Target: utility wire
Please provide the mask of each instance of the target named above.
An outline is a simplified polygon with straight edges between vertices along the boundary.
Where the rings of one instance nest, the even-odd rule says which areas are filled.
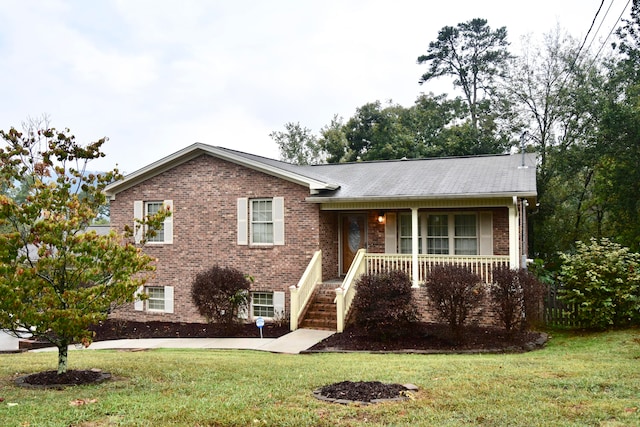
[[[612,7],[614,2],[614,0],[612,0],[607,9],[607,10],[601,20],[599,25],[594,34],[591,40],[591,41],[587,47],[586,51],[589,51],[593,43],[596,39],[597,34],[601,31],[600,30]],[[595,17],[594,20],[595,22]]]

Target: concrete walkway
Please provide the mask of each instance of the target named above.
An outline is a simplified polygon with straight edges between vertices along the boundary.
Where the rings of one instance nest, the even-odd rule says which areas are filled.
[[[135,350],[165,348],[218,349],[234,349],[266,351],[275,353],[298,354],[335,333],[331,331],[304,329],[298,329],[279,338],[166,338],[130,339],[103,341],[94,342],[87,348],[82,347],[70,346],[70,350],[80,350],[123,349]],[[31,350],[35,352],[50,351],[58,351],[55,347]]]

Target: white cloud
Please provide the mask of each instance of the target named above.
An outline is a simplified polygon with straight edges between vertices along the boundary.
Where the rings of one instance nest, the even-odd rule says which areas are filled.
[[[286,122],[299,122],[317,132],[337,113],[348,119],[365,102],[390,100],[409,106],[422,91],[453,92],[446,81],[419,86],[417,82],[423,70],[415,62],[444,25],[453,25],[478,17],[487,18],[493,28],[506,25],[515,47],[521,33],[546,33],[559,22],[578,38],[583,37],[600,2],[596,0],[541,1],[525,3],[468,0],[447,4],[419,1],[353,0],[271,1],[243,0],[225,2],[146,0],[104,0],[96,3],[79,0],[34,0],[30,2],[0,2],[0,49],[3,102],[0,106],[1,128],[18,125],[29,116],[48,113],[56,127],[70,127],[82,142],[109,135],[110,141],[105,147],[108,157],[99,161],[104,169],[116,164],[130,172],[197,141],[277,158],[277,145],[267,135],[274,130],[281,130]]]

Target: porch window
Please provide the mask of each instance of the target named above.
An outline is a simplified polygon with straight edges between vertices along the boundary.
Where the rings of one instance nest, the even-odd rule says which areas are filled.
[[[412,253],[412,219],[411,214],[400,214],[400,218],[399,227],[400,234],[399,249],[400,253]],[[421,222],[421,218],[419,216],[418,220],[419,224],[418,228],[419,240],[419,253],[422,253]]]
[[[438,255],[446,255],[450,254],[461,255],[478,255],[478,224],[477,213],[431,214],[424,212],[418,216],[419,228],[418,232],[419,238],[419,253]],[[399,214],[399,253],[411,253],[412,229],[411,214]],[[426,235],[426,239],[421,238]]]
[[[460,214],[458,215],[454,215],[455,227],[455,235],[454,239],[455,243],[455,255],[475,255],[478,253],[477,248],[477,219],[475,214]]]
[[[448,215],[428,215],[427,220],[427,254],[449,254],[449,236]]]

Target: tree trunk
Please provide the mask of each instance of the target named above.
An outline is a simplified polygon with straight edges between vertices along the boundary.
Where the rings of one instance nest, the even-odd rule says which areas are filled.
[[[68,344],[65,342],[63,342],[58,345],[58,366],[57,373],[58,375],[63,374],[67,372],[68,347]]]

